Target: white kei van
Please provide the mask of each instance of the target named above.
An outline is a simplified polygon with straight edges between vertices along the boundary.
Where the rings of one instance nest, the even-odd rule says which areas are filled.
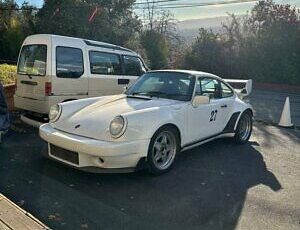
[[[24,42],[21,49],[18,62],[17,80],[16,81],[17,89],[14,98],[15,107],[24,111],[21,119],[25,122],[35,126],[48,121],[48,113],[51,106],[57,103],[89,97],[118,94],[123,91],[125,86],[129,85],[147,70],[143,60],[138,54],[128,49],[118,46],[106,43],[76,38],[53,35],[41,34],[27,37]]]

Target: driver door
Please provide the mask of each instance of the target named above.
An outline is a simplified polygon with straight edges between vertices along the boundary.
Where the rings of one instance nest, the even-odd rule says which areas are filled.
[[[195,95],[200,95],[209,96],[210,100],[209,104],[200,105],[196,107],[190,106],[188,117],[189,130],[190,142],[195,142],[203,140],[214,136],[220,133],[220,124],[222,115],[221,106],[222,101],[218,100],[221,98],[220,87],[220,82],[213,78],[206,77],[202,78],[198,78],[196,85],[196,91]]]

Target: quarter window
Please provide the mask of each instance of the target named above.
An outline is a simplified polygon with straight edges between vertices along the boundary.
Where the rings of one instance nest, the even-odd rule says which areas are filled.
[[[215,79],[211,78],[201,78],[203,79],[199,79],[199,81],[197,85],[196,92],[198,95],[202,95],[209,96],[210,99],[216,99],[220,98],[219,81]]]
[[[146,72],[146,71],[140,58],[132,56],[124,56],[124,57],[125,75],[132,76],[139,76]]]
[[[65,47],[57,47],[56,50],[56,73],[57,77],[64,78],[77,78],[81,77],[84,72],[83,55],[82,50],[77,48]]]
[[[233,96],[233,92],[232,89],[225,84],[221,82],[221,90],[222,98],[230,97]]]
[[[119,55],[108,53],[94,51],[90,51],[89,53],[90,61],[90,70],[92,74],[96,74],[115,75],[121,75],[122,71]]]

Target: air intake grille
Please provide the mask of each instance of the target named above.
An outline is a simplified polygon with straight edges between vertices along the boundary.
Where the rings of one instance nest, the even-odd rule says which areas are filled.
[[[79,160],[78,153],[76,152],[70,151],[59,147],[51,144],[50,146],[50,150],[51,154],[52,155],[63,160],[70,162],[74,164],[79,164]]]

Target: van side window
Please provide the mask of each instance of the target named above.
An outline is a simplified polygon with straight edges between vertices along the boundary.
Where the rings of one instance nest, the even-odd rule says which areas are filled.
[[[90,64],[90,70],[92,74],[96,74],[115,75],[121,75],[122,71],[120,59],[119,55],[110,53],[107,53],[95,51],[91,51],[89,52]]]
[[[57,47],[56,50],[56,73],[57,77],[62,78],[77,78],[81,77],[84,72],[83,55],[82,50],[77,48],[65,47]]]
[[[132,76],[139,76],[145,73],[146,71],[144,67],[142,62],[139,57],[129,56],[125,56],[124,54],[124,63],[125,75]]]

